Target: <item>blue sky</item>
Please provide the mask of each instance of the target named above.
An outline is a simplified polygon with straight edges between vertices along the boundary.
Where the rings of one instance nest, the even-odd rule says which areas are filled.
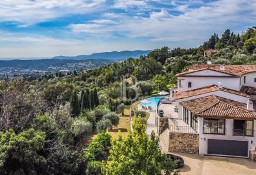
[[[176,47],[196,47],[209,38],[211,34],[215,33],[222,34],[224,30],[228,28],[237,33],[256,25],[256,0],[0,0],[0,58],[35,57],[50,57],[58,55],[70,55],[89,54],[95,52],[148,49],[152,49],[159,48],[163,46]]]

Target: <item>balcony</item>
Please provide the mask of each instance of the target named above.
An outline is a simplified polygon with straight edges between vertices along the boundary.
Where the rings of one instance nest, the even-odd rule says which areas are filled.
[[[250,129],[233,129],[233,136],[246,136],[253,137],[254,135],[254,130]]]

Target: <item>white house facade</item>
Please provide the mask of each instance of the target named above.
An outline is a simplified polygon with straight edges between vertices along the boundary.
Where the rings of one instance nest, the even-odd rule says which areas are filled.
[[[204,154],[230,156],[249,157],[250,150],[255,150],[256,144],[256,113],[254,104],[256,99],[256,65],[211,65],[205,64],[207,65],[197,65],[193,66],[186,72],[177,74],[178,84],[177,82],[178,93],[174,94],[178,110],[178,117],[174,123],[182,123],[183,127],[188,127],[192,129],[197,136],[198,146],[198,154]],[[170,129],[170,132],[176,132],[180,126],[176,125],[174,129]],[[192,131],[190,129],[186,131]]]

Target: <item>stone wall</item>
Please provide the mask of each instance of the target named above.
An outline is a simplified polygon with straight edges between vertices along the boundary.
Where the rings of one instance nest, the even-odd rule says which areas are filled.
[[[249,154],[249,159],[252,161],[256,162],[256,149],[255,151],[251,151],[250,149]]]
[[[170,152],[185,153],[189,153],[198,154],[199,152],[199,136],[198,134],[184,133],[178,133],[170,132],[169,137],[169,150]]]

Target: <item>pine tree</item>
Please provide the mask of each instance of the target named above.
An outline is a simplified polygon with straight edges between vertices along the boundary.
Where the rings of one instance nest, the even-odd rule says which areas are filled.
[[[80,112],[79,109],[80,107],[78,98],[77,93],[75,90],[71,98],[70,109],[70,113],[72,117],[76,117],[78,116]]]
[[[99,104],[99,100],[97,90],[95,87],[94,92],[94,104],[96,108]]]

